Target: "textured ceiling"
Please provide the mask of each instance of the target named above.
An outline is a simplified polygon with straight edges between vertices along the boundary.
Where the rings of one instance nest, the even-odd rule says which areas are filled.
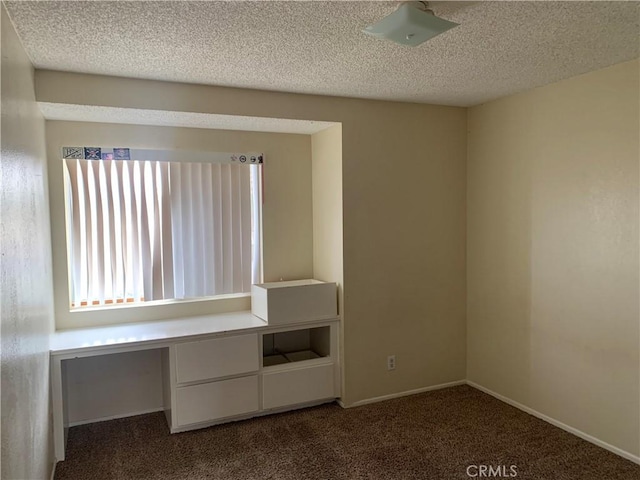
[[[53,120],[112,123],[195,128],[226,130],[235,130],[282,133],[314,134],[336,124],[330,122],[254,117],[169,111],[132,109],[98,106],[76,105],[42,102],[38,102],[39,107],[45,119]]]
[[[393,11],[399,2],[286,2],[270,1],[248,2],[122,2],[48,2],[10,1],[6,4],[26,49],[37,68],[269,90],[468,106],[639,57],[640,2],[430,2],[436,14],[461,25],[414,49],[366,36],[361,30]]]

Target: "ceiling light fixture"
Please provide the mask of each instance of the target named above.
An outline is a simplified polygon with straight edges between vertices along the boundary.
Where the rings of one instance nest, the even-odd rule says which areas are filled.
[[[457,23],[451,22],[435,16],[433,11],[429,9],[428,2],[418,1],[408,1],[403,3],[392,13],[377,23],[365,28],[363,32],[374,37],[387,39],[403,45],[416,46],[458,25]]]

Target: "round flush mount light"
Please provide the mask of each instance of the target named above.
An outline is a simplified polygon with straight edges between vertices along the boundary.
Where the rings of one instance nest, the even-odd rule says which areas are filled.
[[[458,25],[458,24],[438,17],[429,9],[428,2],[415,1],[403,2],[393,13],[392,13],[377,23],[365,28],[362,32],[375,37],[389,40],[403,45],[416,46]]]

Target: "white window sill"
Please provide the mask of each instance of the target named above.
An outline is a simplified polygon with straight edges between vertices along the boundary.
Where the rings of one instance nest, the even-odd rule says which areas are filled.
[[[121,303],[93,306],[84,306],[69,309],[70,314],[99,311],[109,311],[127,309],[135,309],[169,305],[183,305],[220,300],[235,299],[251,297],[251,293],[247,292],[243,293],[229,294],[205,297],[181,299],[171,299],[139,302]]]
[[[221,295],[213,297],[179,300],[162,300],[137,303],[106,305],[76,308],[70,311],[68,307],[56,314],[56,330],[98,327],[121,324],[147,322],[153,322],[181,318],[187,318],[245,311],[251,310],[251,293],[241,293],[239,294]]]

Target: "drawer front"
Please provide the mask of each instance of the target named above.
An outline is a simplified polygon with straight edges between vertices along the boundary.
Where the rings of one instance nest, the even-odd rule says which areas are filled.
[[[218,338],[194,342],[176,344],[176,379],[179,384],[253,372],[257,371],[259,367],[258,342],[257,333],[237,336]]]
[[[178,426],[183,426],[203,422],[254,412],[259,409],[258,390],[258,376],[252,376],[177,388],[176,397],[176,418]]]
[[[263,408],[268,409],[331,398],[335,397],[334,364],[329,364],[281,372],[263,374]]]

